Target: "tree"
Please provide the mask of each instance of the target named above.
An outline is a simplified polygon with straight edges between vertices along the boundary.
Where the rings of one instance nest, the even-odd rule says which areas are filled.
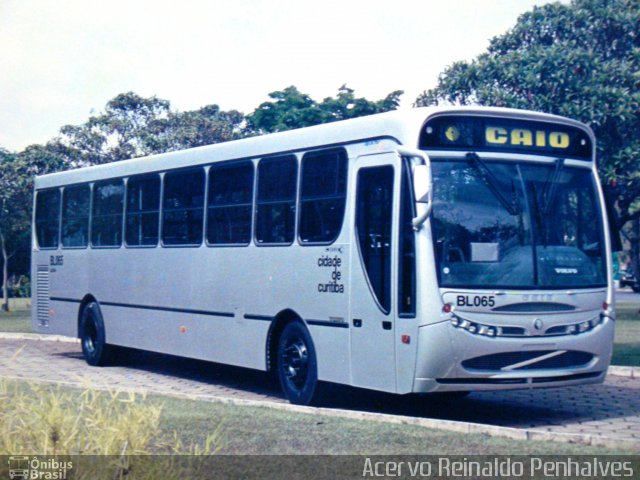
[[[194,111],[180,112],[171,110],[170,102],[156,97],[145,98],[131,92],[118,95],[108,102],[104,112],[90,117],[86,123],[77,126],[69,125],[62,127],[60,137],[49,144],[66,157],[72,166],[82,166],[100,164],[169,151],[184,149],[231,140],[239,137],[243,115],[236,111],[223,112],[217,105],[209,105]]]
[[[64,159],[57,153],[39,145],[32,145],[19,154],[12,154],[4,150],[0,150],[0,251],[2,256],[3,272],[3,310],[8,311],[8,282],[10,270],[10,263],[15,256],[27,259],[30,250],[31,228],[31,217],[33,194],[33,181],[35,176],[60,170],[65,167]]]
[[[3,302],[2,309],[8,311],[8,261],[10,257],[7,243],[15,230],[9,220],[10,214],[10,201],[12,188],[7,174],[10,166],[15,160],[15,156],[4,149],[0,149],[0,249],[2,254],[3,266],[3,280],[2,284],[3,292]]]
[[[491,41],[488,51],[470,62],[456,61],[442,73],[435,88],[420,95],[415,102],[419,106],[443,103],[488,105],[530,109],[567,116],[590,124],[598,141],[597,148],[598,166],[608,196],[615,199],[622,224],[640,218],[640,209],[637,200],[640,196],[640,81],[640,3],[636,0],[574,0],[568,5],[556,3],[542,6],[522,15],[512,29]]]
[[[243,114],[235,110],[227,111],[221,111],[218,105],[212,104],[193,111],[179,112],[171,112],[164,118],[160,118],[149,123],[146,138],[146,145],[148,153],[159,153],[203,146],[237,139],[243,136],[241,129],[244,119]]]
[[[400,90],[394,91],[388,94],[384,99],[376,101],[370,101],[363,98],[356,98],[353,90],[344,85],[340,87],[336,98],[329,97],[325,98],[319,105],[320,109],[325,113],[325,117],[330,121],[342,120],[364,116],[388,111],[397,109],[400,104],[400,97],[404,92]]]
[[[398,108],[402,91],[394,91],[381,100],[375,101],[355,97],[353,90],[343,85],[335,98],[328,97],[319,103],[312,99],[309,95],[301,93],[295,86],[290,86],[281,91],[272,92],[268,95],[272,100],[263,103],[253,112],[247,116],[247,131],[256,134],[270,133],[304,127],[388,111]]]

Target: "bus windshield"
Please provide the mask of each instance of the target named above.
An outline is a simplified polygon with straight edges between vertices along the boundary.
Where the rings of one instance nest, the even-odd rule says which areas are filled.
[[[482,161],[472,153],[466,159],[434,160],[432,164],[433,176],[433,195],[432,228],[440,287],[479,288],[522,288],[537,289],[606,287],[606,269],[601,212],[594,177],[590,169],[566,166],[561,158],[550,164],[537,164],[514,161]]]

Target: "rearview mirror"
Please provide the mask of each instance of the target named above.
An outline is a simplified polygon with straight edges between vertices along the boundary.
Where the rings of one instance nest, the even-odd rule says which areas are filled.
[[[422,164],[424,165],[415,165],[413,169],[413,185],[416,202],[421,203],[430,203],[431,183],[431,178],[429,166]]]

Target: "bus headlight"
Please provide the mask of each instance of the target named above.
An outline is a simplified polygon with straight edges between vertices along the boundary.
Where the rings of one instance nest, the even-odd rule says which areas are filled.
[[[474,334],[490,337],[513,337],[536,336],[546,336],[569,335],[579,334],[590,331],[602,323],[605,319],[601,315],[588,320],[573,324],[549,327],[546,331],[539,334],[527,334],[526,330],[522,327],[509,327],[505,326],[499,327],[482,324],[461,318],[453,313],[450,320],[453,327],[462,329]]]
[[[470,333],[475,334],[491,337],[495,337],[498,333],[496,328],[491,326],[481,324],[464,319],[461,319],[454,315],[453,315],[451,319],[451,323],[453,327],[464,329]]]

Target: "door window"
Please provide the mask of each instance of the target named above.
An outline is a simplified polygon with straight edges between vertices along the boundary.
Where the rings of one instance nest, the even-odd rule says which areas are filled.
[[[368,280],[374,295],[381,309],[386,313],[390,313],[391,298],[392,207],[393,197],[394,168],[389,165],[385,166],[365,168],[359,171],[357,182],[356,228],[360,252]]]

